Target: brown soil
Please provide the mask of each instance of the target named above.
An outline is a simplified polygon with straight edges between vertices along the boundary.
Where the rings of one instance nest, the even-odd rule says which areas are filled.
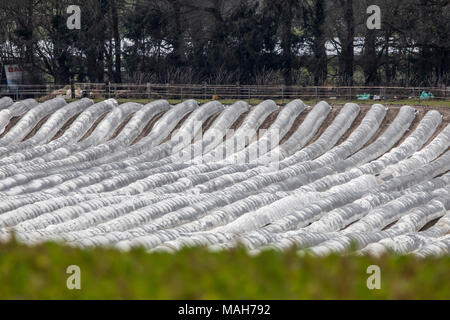
[[[323,133],[333,121],[337,115],[340,111],[342,107],[333,107],[330,111],[327,117],[317,131],[315,135],[310,141],[307,145],[309,145],[317,140]]]
[[[283,138],[281,139],[280,144],[282,144],[287,141],[298,128],[300,125],[304,120],[311,109],[305,109],[304,111],[299,114],[292,125],[291,129],[287,132]]]
[[[221,111],[218,112],[210,117],[211,118],[208,118],[202,126],[202,135],[207,131],[216,119],[221,113]]]
[[[81,113],[79,113],[73,116],[62,126],[51,140],[54,140],[60,137],[72,124],[75,120]]]
[[[379,138],[389,126],[397,115],[398,110],[392,109],[394,108],[389,108],[387,111],[385,116],[377,131],[374,134],[362,147],[363,148],[367,147],[369,145]],[[366,105],[368,106],[361,106],[362,110],[363,109],[369,110],[371,106]]]
[[[93,124],[91,127],[84,135],[79,141],[82,141],[88,137],[95,129],[98,125],[106,116],[109,112],[108,110],[107,112],[103,113]]]
[[[219,111],[214,114],[207,119],[203,125],[202,123],[202,132],[201,136],[197,136],[192,138],[191,143],[193,143],[198,140],[201,139],[206,131],[209,129],[215,120],[222,112],[223,111]]]
[[[30,132],[26,135],[22,141],[24,141],[34,136],[36,133],[41,127],[49,118],[52,115],[50,114],[41,119]]]
[[[440,112],[443,116],[443,118],[441,124],[440,124],[435,132],[424,146],[428,145],[448,124],[449,126],[450,120],[450,108],[446,107],[422,107],[419,106],[414,108],[420,109],[419,108],[424,110],[427,112],[431,110],[436,110]]]
[[[6,126],[4,130],[0,135],[0,139],[1,138],[8,133],[11,128],[16,125],[19,120],[20,120],[22,116],[16,116],[18,117],[13,117],[11,118],[9,123]]]
[[[134,113],[129,114],[115,130],[111,136],[108,140],[111,140],[117,137],[117,136],[123,129],[126,125],[131,119],[134,115],[136,113],[132,112]]]
[[[346,140],[352,133],[361,123],[362,120],[365,116],[369,110],[368,108],[360,108],[360,111],[355,119],[352,124],[350,128],[344,133],[342,137],[338,140],[337,145],[340,144]]]
[[[166,142],[170,140],[172,136],[172,135],[176,130],[180,129],[183,124],[188,117],[189,117],[191,113],[188,113],[184,118],[180,120],[173,130],[171,132],[163,141],[164,142]]]
[[[161,112],[148,121],[147,125],[144,128],[141,132],[135,139],[131,144],[135,144],[136,143],[144,137],[148,135],[148,134],[152,129],[154,125],[164,114],[164,112]]]
[[[420,122],[423,118],[425,114],[426,113],[424,109],[418,109],[416,108],[418,111],[408,131],[407,130],[401,139],[400,139],[394,147],[398,146],[399,145],[416,129]],[[400,110],[400,108],[396,109],[399,110]]]
[[[254,107],[250,107],[249,110],[241,114],[230,127],[229,130],[234,133],[242,124],[250,112],[250,111],[254,109]],[[225,134],[222,140],[224,142],[227,138],[227,134]],[[229,139],[232,135],[229,137],[228,137]]]
[[[242,113],[230,127],[230,130],[236,131],[242,124],[246,118],[253,108],[249,108],[249,111]]]
[[[418,231],[425,231],[427,230],[436,224],[441,218],[440,216],[439,218],[437,218],[429,222]]]
[[[259,130],[265,130],[269,128],[276,119],[278,116],[281,110],[281,109],[275,111],[270,114],[269,115],[261,125],[260,124]]]

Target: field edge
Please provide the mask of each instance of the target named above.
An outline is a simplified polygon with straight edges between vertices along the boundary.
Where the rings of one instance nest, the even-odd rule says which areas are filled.
[[[283,253],[272,251],[264,252],[257,256],[249,256],[243,248],[213,253],[201,248],[184,249],[174,254],[164,253],[148,253],[140,248],[125,253],[113,249],[99,248],[84,250],[53,243],[26,246],[14,241],[0,244],[0,299],[450,299],[450,257],[419,259],[415,257],[388,255],[378,259],[365,256],[346,255],[342,256],[332,255],[325,257],[299,256],[294,249]],[[69,290],[67,284],[72,274],[68,266],[79,266],[81,290]],[[374,265],[380,268],[380,289],[369,289],[367,283],[372,274],[367,268]]]

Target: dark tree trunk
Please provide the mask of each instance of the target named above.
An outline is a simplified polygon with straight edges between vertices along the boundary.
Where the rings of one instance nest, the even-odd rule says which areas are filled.
[[[293,82],[292,76],[292,72],[294,56],[292,50],[293,41],[292,28],[292,17],[293,19],[292,10],[292,1],[281,2],[281,18],[281,45],[283,52],[283,73],[285,85],[291,85]]]
[[[117,5],[117,0],[111,0],[112,27],[113,31],[114,45],[115,69],[114,70],[114,83],[122,83],[121,74],[121,42],[119,30],[119,21]]]
[[[340,39],[342,47],[340,56],[341,72],[341,81],[343,85],[353,86],[354,60],[354,48],[355,26],[353,8],[353,0],[341,0],[341,4],[343,4],[344,14],[344,34],[342,39]]]
[[[325,24],[325,0],[316,0],[314,4],[314,16],[312,28],[313,41],[314,63],[313,69],[314,81],[315,86],[323,85],[327,78],[327,55],[326,51]]]
[[[378,69],[377,52],[376,54],[375,39],[376,37],[375,30],[367,30],[364,46],[364,51],[363,68],[365,76],[365,85],[374,85],[378,84],[378,75],[377,73]]]
[[[96,12],[95,13],[97,24],[93,30],[94,34],[92,36],[92,43],[88,45],[87,54],[87,71],[90,81],[97,82],[104,82],[104,64],[106,36],[106,28],[105,17],[107,17],[108,7],[108,0],[99,0],[99,2],[95,8]]]
[[[180,66],[184,64],[184,32],[183,34],[181,19],[182,21],[181,5],[179,0],[174,0],[173,3],[175,28],[173,45],[174,49],[173,48],[174,54],[174,61],[176,65]]]
[[[385,37],[385,62],[384,66],[386,81],[386,85],[390,85],[392,79],[392,75],[390,63],[390,55],[389,57],[390,45],[389,40],[390,36],[389,33],[386,32]]]
[[[27,13],[26,24],[26,35],[27,37],[25,41],[25,62],[28,63],[33,63],[34,58],[33,41],[33,32],[34,28],[33,17],[33,0],[27,0],[26,15]]]
[[[421,48],[420,47],[419,60],[418,79],[419,85],[428,85],[429,80],[431,79],[430,75],[432,74],[432,64],[431,62],[432,56],[430,48],[425,46]]]

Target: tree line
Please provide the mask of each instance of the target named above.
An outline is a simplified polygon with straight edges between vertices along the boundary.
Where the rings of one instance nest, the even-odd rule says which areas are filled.
[[[0,59],[3,84],[5,73],[3,66],[9,64],[30,65],[36,82],[52,82],[65,85],[71,81],[81,82],[186,83],[234,84],[335,85],[374,85],[425,86],[448,85],[450,77],[450,4],[447,0],[196,0],[3,0],[0,3]],[[381,29],[369,29],[366,23],[369,16],[366,9],[371,5],[377,5],[381,10]],[[68,5],[78,5],[81,10],[81,29],[68,29]]]

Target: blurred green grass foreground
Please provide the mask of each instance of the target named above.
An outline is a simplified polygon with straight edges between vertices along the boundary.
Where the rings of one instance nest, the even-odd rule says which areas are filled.
[[[82,250],[51,243],[30,247],[12,242],[0,245],[0,299],[450,299],[450,257],[420,260],[411,256],[388,256],[380,259],[358,256],[332,256],[321,258],[308,256],[300,257],[293,251],[283,252],[265,252],[252,258],[242,249],[213,253],[200,248],[183,250],[175,254],[161,253],[148,253],[143,250],[135,250],[125,253],[109,249]],[[367,273],[369,265],[377,265],[380,269],[381,289],[368,290],[367,279],[372,275]],[[66,272],[70,265],[79,266],[81,289],[68,290],[67,280],[71,275]]]

